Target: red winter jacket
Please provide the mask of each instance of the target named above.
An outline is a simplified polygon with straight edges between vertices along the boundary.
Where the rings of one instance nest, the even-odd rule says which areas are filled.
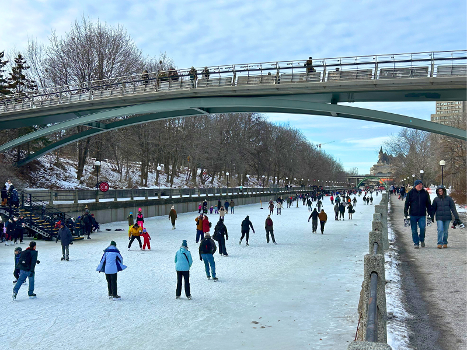
[[[209,232],[210,230],[210,223],[207,216],[204,216],[203,223],[202,221],[203,227],[203,233]]]

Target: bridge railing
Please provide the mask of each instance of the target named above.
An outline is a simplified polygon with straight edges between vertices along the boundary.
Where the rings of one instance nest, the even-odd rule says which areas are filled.
[[[454,76],[467,76],[467,50],[394,54],[285,61],[214,66],[196,69],[196,73],[189,69],[182,69],[144,73],[87,82],[75,85],[42,88],[28,93],[0,99],[0,113],[52,106],[133,94],[165,92],[176,90],[203,89],[213,87],[231,87],[249,85],[265,85],[299,83],[323,83],[337,81],[391,79]]]

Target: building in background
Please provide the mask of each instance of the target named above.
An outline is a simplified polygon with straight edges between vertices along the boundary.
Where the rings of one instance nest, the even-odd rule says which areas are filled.
[[[431,115],[431,121],[445,125],[454,126],[458,122],[459,116],[467,112],[467,101],[443,101],[441,102],[436,102],[436,113]]]

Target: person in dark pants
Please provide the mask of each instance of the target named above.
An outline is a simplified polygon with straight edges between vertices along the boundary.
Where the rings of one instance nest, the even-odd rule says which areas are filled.
[[[60,238],[62,250],[62,256],[61,260],[63,261],[64,260],[69,261],[69,245],[74,243],[73,242],[73,238],[71,233],[68,227],[62,222],[61,221],[60,228],[57,235],[56,242],[56,244]]]
[[[196,236],[196,243],[203,239],[203,223],[204,215],[201,213],[196,219],[195,217],[197,231]]]
[[[312,233],[316,233],[318,225],[319,214],[316,208],[314,208],[313,211],[310,216],[308,220],[308,223],[312,218]]]
[[[325,224],[327,221],[327,215],[324,211],[324,209],[321,209],[321,213],[320,211],[319,216],[320,223],[321,233],[324,234],[324,230]]]
[[[250,226],[254,234],[255,232],[255,231],[251,222],[249,219],[249,216],[245,216],[247,217],[242,221],[241,226],[241,231],[242,235],[239,242],[240,245],[242,241],[245,236],[246,236],[246,245],[249,246],[249,242],[248,244],[249,238],[249,232]]]
[[[105,273],[107,282],[108,290],[108,295],[109,299],[118,300],[121,298],[117,292],[117,273],[127,268],[127,266],[123,265],[123,258],[119,251],[116,247],[116,242],[111,240],[110,246],[106,248],[99,264],[96,271]]]
[[[218,242],[219,246],[219,254],[224,256],[228,256],[226,249],[225,240],[228,240],[228,232],[226,227],[223,221],[223,219],[219,219],[218,223],[216,225],[214,232],[215,237]]]
[[[275,240],[274,234],[273,231],[273,222],[270,216],[271,215],[268,215],[266,220],[265,221],[265,226],[267,243],[269,243],[269,236],[271,236],[272,242],[275,244],[277,244]]]
[[[142,228],[137,224],[139,223],[135,223],[130,229],[129,232],[129,239],[130,241],[128,245],[128,250],[130,250],[132,244],[135,239],[139,242],[139,246],[142,251],[142,244],[140,236],[142,232]]]
[[[83,215],[82,220],[82,221],[84,225],[84,234],[87,235],[87,239],[91,239],[90,236],[92,228],[92,222],[90,216],[88,212],[87,212]]]
[[[35,298],[34,288],[35,266],[41,262],[37,259],[38,253],[36,250],[36,242],[32,241],[27,249],[21,253],[19,261],[16,268],[20,270],[18,279],[13,289],[13,300],[15,300],[18,292],[20,288],[27,278],[29,279],[29,285],[28,294],[30,298]]]
[[[343,202],[342,201],[339,205],[339,211],[340,215],[339,216],[339,220],[341,217],[343,221],[344,220],[345,210],[345,206]]]
[[[176,253],[175,258],[175,265],[177,276],[176,299],[179,299],[181,295],[182,283],[182,277],[184,280],[185,290],[185,294],[188,299],[192,299],[191,295],[189,277],[189,271],[191,267],[193,262],[192,257],[187,245],[187,241],[184,239],[180,248]]]
[[[412,233],[412,237],[415,249],[419,249],[419,244],[425,248],[426,213],[431,216],[432,211],[432,207],[429,194],[423,187],[423,184],[421,180],[416,180],[414,183],[414,188],[411,189],[407,195],[404,208],[404,215],[406,219],[410,214],[410,221]],[[420,235],[417,231],[417,224],[420,230]]]

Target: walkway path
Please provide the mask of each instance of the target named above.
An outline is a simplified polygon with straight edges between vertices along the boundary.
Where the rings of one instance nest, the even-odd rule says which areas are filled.
[[[407,320],[410,331],[410,344],[414,350],[467,350],[467,229],[449,229],[448,249],[437,250],[437,240],[436,223],[427,228],[426,235],[426,248],[413,249],[410,227],[404,227],[403,220],[403,208],[404,202],[399,200],[395,196],[391,196],[391,206],[390,221],[396,236],[396,245],[399,250],[401,265],[401,275],[407,310],[414,317]]]

